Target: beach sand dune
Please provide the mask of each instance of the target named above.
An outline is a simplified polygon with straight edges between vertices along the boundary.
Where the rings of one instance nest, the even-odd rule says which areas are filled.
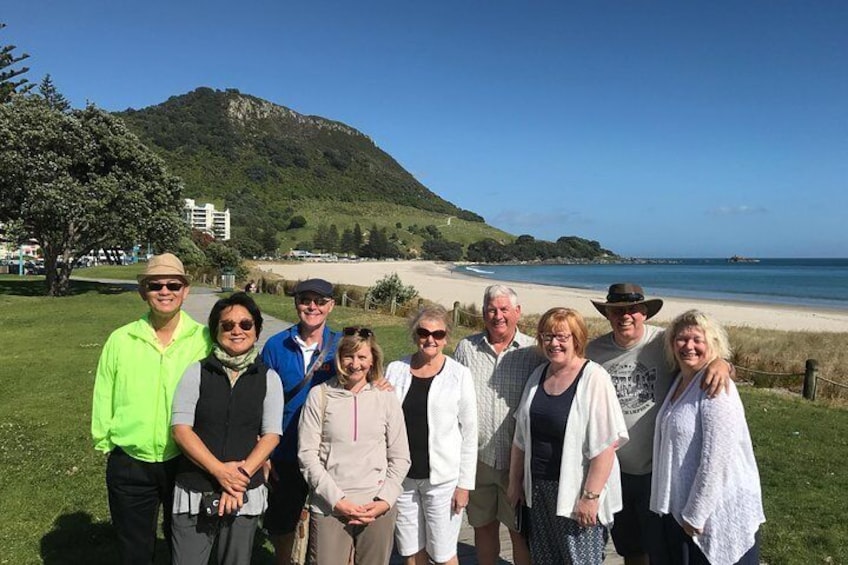
[[[323,278],[335,284],[346,284],[369,287],[386,275],[397,273],[405,285],[413,285],[421,296],[450,308],[456,300],[463,304],[481,304],[485,287],[498,281],[460,274],[452,270],[453,264],[429,261],[369,261],[328,263],[308,262],[286,263],[257,263],[258,268],[278,274],[289,280],[312,278]],[[663,296],[664,306],[655,319],[666,322],[690,308],[700,308],[727,325],[794,331],[848,332],[848,315],[845,311],[709,300],[667,298]],[[571,288],[525,283],[503,282],[518,293],[523,312],[527,314],[539,314],[554,306],[574,308],[586,317],[601,317],[589,300],[604,300],[604,293]],[[609,281],[614,282],[640,282],[636,281]]]

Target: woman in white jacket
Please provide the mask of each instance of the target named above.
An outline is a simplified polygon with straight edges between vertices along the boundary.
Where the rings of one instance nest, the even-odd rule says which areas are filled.
[[[403,485],[403,492],[397,500],[396,544],[407,565],[422,565],[428,563],[428,556],[435,563],[457,564],[457,545],[463,512],[475,483],[477,444],[477,410],[472,377],[468,368],[443,354],[450,328],[448,314],[442,306],[426,306],[410,322],[412,338],[418,349],[413,355],[389,364],[386,375],[401,402],[406,422],[412,465]]]
[[[758,531],[764,520],[759,474],[741,400],[733,381],[728,392],[710,399],[700,387],[707,365],[716,358],[727,359],[731,351],[725,331],[714,319],[697,310],[689,310],[674,319],[665,334],[666,356],[679,373],[657,415],[653,448],[653,469],[650,509],[662,516],[663,547],[670,565],[750,565],[759,563]]]
[[[578,312],[565,308],[552,308],[540,318],[537,330],[537,342],[548,361],[535,369],[528,379],[516,415],[516,427],[511,457],[508,496],[515,503],[526,501],[530,518],[530,552],[533,565],[573,564],[592,565],[603,562],[607,531],[613,520],[613,514],[622,508],[619,466],[614,450],[628,440],[626,424],[609,375],[601,366],[583,357],[588,335],[584,320]]]

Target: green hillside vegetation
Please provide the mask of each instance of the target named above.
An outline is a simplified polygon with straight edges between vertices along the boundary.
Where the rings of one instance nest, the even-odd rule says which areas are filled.
[[[578,237],[579,245],[528,253],[527,246],[513,254],[498,247],[514,243],[514,236],[485,224],[483,217],[448,202],[425,187],[363,133],[340,122],[303,114],[230,89],[223,91],[202,87],[153,107],[118,113],[133,131],[165,160],[170,170],[184,180],[186,196],[230,210],[234,246],[245,257],[276,255],[292,249],[369,255],[379,257],[420,257],[451,260],[464,258],[469,246],[480,242],[485,251],[476,253],[474,260],[522,260],[545,259],[565,251],[576,257],[590,258],[613,253]],[[346,229],[352,231],[357,223],[367,237],[374,225],[390,244],[373,249],[349,249],[340,243]]]
[[[376,199],[439,213],[460,216],[467,220],[482,222],[482,218],[472,212],[463,210],[437,196],[416,180],[389,155],[377,147],[369,137],[346,125],[319,117],[302,115],[287,108],[232,90],[218,91],[207,88],[200,88],[187,94],[171,98],[163,104],[141,110],[128,110],[120,114],[144,142],[154,147],[185,182],[188,193],[209,198],[223,198],[231,208],[237,205],[236,199],[241,195],[253,194],[264,204],[285,213],[295,200],[325,200],[351,202]]]

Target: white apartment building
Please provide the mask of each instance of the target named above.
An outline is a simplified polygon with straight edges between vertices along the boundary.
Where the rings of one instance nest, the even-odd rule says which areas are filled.
[[[230,217],[230,213],[228,209],[223,211],[217,211],[213,204],[197,205],[194,199],[185,199],[184,214],[184,218],[191,228],[200,230],[213,235],[215,239],[225,241],[231,239]]]

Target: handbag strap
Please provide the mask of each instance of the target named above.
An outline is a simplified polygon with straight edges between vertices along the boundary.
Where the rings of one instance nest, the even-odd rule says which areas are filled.
[[[286,394],[285,395],[285,401],[288,402],[298,394],[311,380],[316,369],[322,365],[332,346],[332,342],[333,338],[331,336],[331,342],[328,346],[323,348],[319,351],[318,356],[310,366],[304,377],[299,384]]]
[[[322,383],[319,387],[320,394],[321,420],[321,432],[323,437],[323,429],[326,417],[326,411],[328,402],[327,395],[327,383]],[[308,512],[311,507],[311,500],[313,493],[311,489],[304,500],[303,510]]]

